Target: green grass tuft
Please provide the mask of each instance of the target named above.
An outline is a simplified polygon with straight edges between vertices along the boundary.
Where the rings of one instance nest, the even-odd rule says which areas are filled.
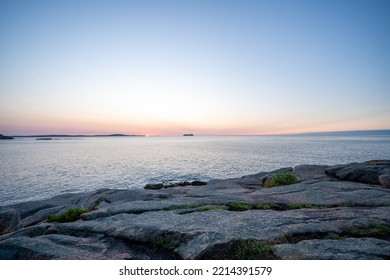
[[[390,227],[386,225],[381,224],[377,224],[371,226],[367,228],[363,228],[353,227],[347,229],[345,233],[348,235],[359,237],[386,237],[390,236]]]
[[[176,210],[183,209],[192,209],[200,207],[202,205],[196,204],[189,204],[187,205],[174,205],[162,208],[159,210],[166,211]]]
[[[59,214],[53,215],[49,215],[47,219],[47,222],[61,222],[59,223],[71,222],[75,221],[79,219],[81,214],[89,212],[96,210],[99,205],[104,201],[111,203],[107,200],[106,196],[102,195],[104,196],[100,196],[88,209],[82,207],[74,208],[67,209],[65,212]]]
[[[240,202],[230,202],[225,205],[227,206],[229,211],[246,211],[248,210],[253,209],[253,205],[248,203]]]
[[[231,240],[223,243],[215,244],[206,249],[202,254],[199,259],[210,260],[270,260],[281,259],[275,252],[274,248],[273,243],[267,241],[251,239],[239,239],[237,240]]]
[[[339,234],[335,232],[331,232],[325,237],[329,239],[339,240],[343,240],[346,238],[344,237]]]
[[[156,236],[152,239],[151,238],[150,242],[153,248],[157,249],[161,249],[171,251],[175,249],[176,247],[176,246],[175,242],[168,238],[164,236],[158,236],[160,235]]]
[[[201,207],[200,207],[198,211],[201,212],[215,210],[225,210],[225,208],[221,206],[215,205],[206,205]]]
[[[253,204],[253,209],[260,210],[277,210],[278,206],[277,204],[255,204],[254,206]]]
[[[70,208],[64,212],[56,215],[49,215],[47,221],[50,222],[61,222],[59,223],[71,222],[75,221],[79,219],[81,214],[82,214],[90,211],[88,209],[80,208]]]
[[[277,174],[269,181],[264,185],[266,186],[264,187],[269,188],[277,186],[287,185],[294,184],[299,182],[299,180],[297,177],[297,176],[290,172],[291,173],[281,173]]]
[[[258,240],[241,240],[237,245],[235,249],[235,253],[232,259],[241,260],[268,260],[277,259],[279,258],[275,255],[273,246],[267,242]]]
[[[316,205],[310,204],[273,204],[269,203],[257,204],[253,204],[241,202],[230,202],[225,205],[227,206],[229,211],[245,211],[254,209],[255,210],[271,210],[282,211],[286,210],[305,209],[313,209],[324,208],[324,207]]]
[[[311,204],[288,204],[287,206],[289,210],[300,209],[320,209],[325,208],[324,206]]]

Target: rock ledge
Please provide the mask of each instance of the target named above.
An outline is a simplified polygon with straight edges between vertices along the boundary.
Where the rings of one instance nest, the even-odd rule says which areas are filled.
[[[0,208],[0,259],[214,259],[390,259],[390,189],[386,185],[390,172],[390,159],[334,166],[304,165],[230,179],[212,180],[206,184],[195,182],[167,187],[163,184],[156,186],[150,185],[146,189],[128,190],[103,189],[87,193],[72,193],[62,195],[46,200],[21,203]],[[264,187],[265,178],[284,172],[291,172],[299,178],[299,183],[268,188]],[[73,208],[88,209],[74,221],[62,223],[47,221],[49,216],[64,213]]]

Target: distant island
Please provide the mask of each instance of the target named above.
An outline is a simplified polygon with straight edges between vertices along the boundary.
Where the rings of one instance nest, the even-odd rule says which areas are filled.
[[[386,129],[382,130],[361,130],[345,131],[341,131],[321,132],[311,132],[295,134],[293,135],[322,136],[327,136],[325,135],[332,136],[358,136],[371,135],[369,136],[378,135],[390,135],[390,129]]]
[[[194,134],[183,134],[183,136],[194,136]]]
[[[0,140],[6,140],[15,139],[13,137],[9,136],[7,136],[0,134]]]
[[[26,137],[45,138],[64,137],[145,137],[145,135],[136,135],[118,134],[99,135],[76,135],[58,134],[49,134],[47,135],[36,135],[18,136],[13,136],[16,137]]]

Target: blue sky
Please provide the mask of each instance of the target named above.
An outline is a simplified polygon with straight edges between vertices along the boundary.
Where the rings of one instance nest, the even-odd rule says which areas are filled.
[[[129,133],[159,135],[178,135],[188,132],[199,134],[266,134],[320,131],[374,129],[389,128],[390,116],[390,1],[130,1],[0,1],[0,134],[58,133]]]

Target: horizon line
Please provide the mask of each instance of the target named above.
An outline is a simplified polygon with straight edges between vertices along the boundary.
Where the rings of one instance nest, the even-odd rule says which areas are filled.
[[[390,127],[385,129],[360,130],[348,130],[326,131],[314,131],[310,132],[288,133],[275,133],[267,134],[269,133],[253,134],[193,134],[193,136],[290,136],[299,135],[322,134],[326,134],[349,133],[376,133],[380,132],[385,133],[390,133]],[[96,134],[64,134],[56,133],[54,134],[41,134],[19,135],[6,135],[13,137],[56,137],[171,137],[182,136],[187,133],[180,134],[170,135],[162,135],[140,134],[132,134],[118,133]]]

